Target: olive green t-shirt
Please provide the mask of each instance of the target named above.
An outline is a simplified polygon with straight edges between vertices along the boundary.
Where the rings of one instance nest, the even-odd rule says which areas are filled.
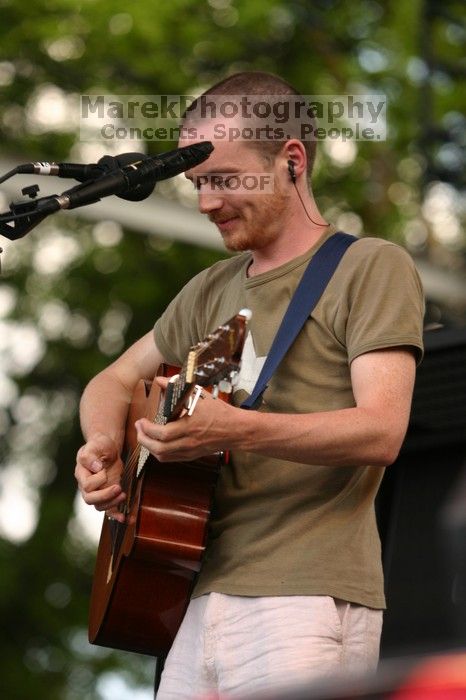
[[[220,471],[206,554],[194,592],[195,596],[214,591],[228,594],[252,596],[297,595],[328,595],[375,608],[385,607],[379,536],[375,522],[374,500],[385,469],[372,466],[336,467],[299,463],[236,451]],[[268,412],[303,413],[330,411],[355,406],[350,377],[350,364],[358,355],[384,347],[411,346],[419,361],[422,354],[423,295],[420,280],[410,257],[402,248],[380,239],[364,238],[355,242],[346,252],[326,290],[269,383],[259,410]],[[249,278],[246,273],[252,257],[248,252],[220,262],[194,277],[182,290],[155,325],[155,342],[167,362],[182,365],[190,348],[245,306],[252,311],[238,388],[232,400],[238,406],[251,391],[291,297],[312,255],[336,229],[330,228],[308,252],[271,271]]]

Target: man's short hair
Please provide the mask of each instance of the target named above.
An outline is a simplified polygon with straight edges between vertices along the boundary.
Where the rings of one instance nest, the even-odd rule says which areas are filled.
[[[255,71],[246,71],[234,74],[217,83],[207,90],[192,103],[183,116],[183,125],[188,126],[190,121],[196,122],[203,118],[201,106],[209,96],[229,96],[229,103],[236,98],[238,102],[242,96],[270,96],[279,98],[281,102],[286,102],[287,96],[290,102],[295,103],[305,98],[290,84],[280,77],[267,72]],[[296,120],[290,120],[286,125],[287,136],[255,139],[250,140],[251,146],[263,154],[265,158],[272,160],[276,157],[285,142],[291,138],[296,138],[302,142],[307,155],[307,172],[309,179],[313,169],[316,152],[316,140],[303,140],[301,136],[300,125]],[[314,125],[316,119],[312,116],[307,119]]]

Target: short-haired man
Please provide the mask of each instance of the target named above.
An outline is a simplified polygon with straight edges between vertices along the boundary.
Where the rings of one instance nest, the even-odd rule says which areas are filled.
[[[292,132],[284,141],[216,139],[218,118],[201,119],[195,108],[186,115],[185,125],[197,127],[183,132],[180,146],[210,138],[216,147],[208,159],[185,174],[199,187],[199,207],[217,226],[227,248],[240,254],[219,262],[190,280],[150,331],[88,385],[82,400],[82,428],[87,441],[78,454],[76,476],[85,501],[119,519],[118,505],[125,497],[119,484],[121,441],[132,390],[140,378],[152,379],[161,361],[181,365],[189,348],[244,306],[253,310],[239,383],[231,405],[208,398],[198,403],[193,414],[163,426],[144,419],[137,423],[139,441],[161,461],[186,460],[228,449],[233,457],[220,471],[207,552],[188,610],[166,663],[158,698],[193,698],[212,692],[239,695],[329,676],[345,670],[373,671],[377,663],[384,597],[379,543],[373,504],[385,467],[395,460],[407,429],[416,363],[422,353],[423,300],[419,279],[409,256],[400,247],[376,238],[362,238],[349,247],[321,298],[265,390],[259,410],[247,411],[238,407],[254,385],[287,306],[310,258],[336,230],[325,222],[317,208],[307,177],[314,160],[315,142],[305,142]],[[266,95],[293,100],[299,94],[282,79],[265,73],[248,72],[231,76],[206,93],[217,96]],[[228,178],[249,173],[272,175],[273,193],[228,192]],[[230,122],[236,127],[244,125],[244,117],[236,114]],[[225,183],[225,187],[211,187],[213,177]]]

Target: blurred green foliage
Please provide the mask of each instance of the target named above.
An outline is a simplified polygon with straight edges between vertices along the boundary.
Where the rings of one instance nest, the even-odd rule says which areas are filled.
[[[465,36],[464,5],[457,1],[333,0],[172,0],[168,2],[105,0],[37,0],[29,4],[13,0],[0,0],[0,117],[1,155],[20,162],[38,159],[68,160],[79,139],[75,125],[38,125],[31,117],[37,98],[46,87],[54,86],[64,98],[85,94],[189,94],[234,71],[248,69],[271,70],[292,82],[305,94],[385,93],[388,97],[389,136],[385,143],[358,142],[354,156],[344,163],[321,146],[314,187],[321,209],[334,221],[406,244],[413,252],[440,265],[464,271],[464,238],[461,232],[443,239],[425,212],[425,202],[434,185],[445,187],[447,208],[464,186],[464,123],[465,91],[459,90],[466,70],[462,50]],[[111,671],[119,671],[129,687],[150,686],[152,664],[137,656],[88,647],[85,628],[94,552],[86,538],[81,537],[75,515],[74,456],[81,442],[77,418],[77,400],[86,382],[125,347],[148,330],[167,303],[187,279],[219,257],[218,253],[127,231],[102,237],[102,229],[67,213],[51,217],[27,237],[8,246],[0,290],[0,350],[4,359],[0,419],[3,496],[9,496],[7,485],[20,473],[37,523],[26,539],[7,534],[0,541],[0,592],[2,683],[7,698],[61,700],[105,698]],[[55,267],[42,261],[56,244],[69,253]],[[166,150],[173,145],[148,143],[149,151]],[[450,224],[462,222],[459,210]]]

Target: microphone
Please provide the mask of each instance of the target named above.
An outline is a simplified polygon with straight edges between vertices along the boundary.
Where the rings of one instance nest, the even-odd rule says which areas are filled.
[[[103,169],[97,164],[90,164],[86,165],[73,163],[63,163],[47,162],[32,162],[20,165],[15,168],[15,174],[28,174],[47,175],[65,178],[72,178],[81,182],[98,177],[103,173]],[[131,155],[139,156],[139,154],[133,154]]]
[[[94,180],[111,171],[120,169],[129,164],[136,163],[149,158],[149,156],[136,152],[132,153],[126,153],[115,156],[107,155],[103,157],[95,164],[88,164],[44,162],[32,162],[15,167],[15,174],[31,174],[48,175],[63,178],[71,178],[83,182],[90,180]],[[149,182],[127,191],[123,191],[117,195],[121,198],[132,201],[139,201],[149,196],[156,185]]]
[[[140,200],[149,196],[158,181],[170,178],[195,166],[207,159],[214,148],[211,142],[206,141],[180,148],[152,157],[142,156],[136,162],[132,162],[109,172],[95,180],[78,185],[58,195],[47,197],[37,201],[37,209],[48,214],[63,209],[71,209],[96,202],[103,197],[115,194],[126,199]],[[136,154],[124,154],[124,156],[133,156]],[[113,157],[108,156],[103,159]]]

